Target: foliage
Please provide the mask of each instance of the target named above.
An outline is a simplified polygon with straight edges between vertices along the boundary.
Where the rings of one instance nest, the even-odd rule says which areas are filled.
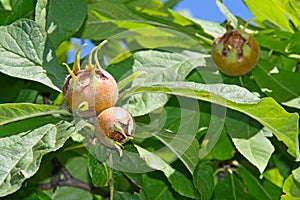
[[[215,1],[233,27],[242,29],[254,35],[261,47],[260,61],[250,73],[240,77],[229,77],[219,72],[210,57],[210,49],[214,38],[225,30],[225,25],[184,16],[171,9],[179,1],[171,0],[162,3],[158,0],[97,0],[93,1],[15,0],[0,0],[0,12],[0,97],[0,196],[5,199],[100,199],[108,197],[116,199],[300,199],[299,143],[298,134],[299,129],[300,89],[297,84],[300,80],[299,68],[300,50],[300,4],[296,1],[267,0],[263,2],[246,0],[244,2],[255,17],[248,27],[246,21],[232,14],[220,0]],[[68,72],[62,64],[75,44],[69,43],[70,37],[91,40],[96,46],[104,39],[109,40],[97,56],[102,66],[116,78],[120,91],[118,105],[130,111],[136,122],[135,138],[124,145],[122,158],[115,149],[108,148],[95,139],[91,123],[72,114],[64,105],[61,90]],[[65,186],[66,182],[59,180],[54,185],[55,167],[51,162],[54,157],[66,168],[60,169],[65,178],[81,184]],[[87,58],[82,58],[82,65],[87,64]]]

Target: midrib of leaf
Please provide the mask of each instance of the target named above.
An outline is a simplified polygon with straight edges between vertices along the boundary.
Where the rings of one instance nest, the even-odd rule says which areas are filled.
[[[2,121],[4,122],[0,122],[0,126],[14,122],[23,120],[36,117],[44,116],[48,115],[57,114],[70,115],[70,113],[68,111],[64,110],[50,110],[52,111],[40,112],[36,113],[23,116],[14,118],[7,120]]]
[[[272,198],[268,193],[257,180],[258,179],[255,179],[253,175],[246,170],[243,170],[249,175],[250,175],[251,178],[256,182],[258,186],[266,195],[270,200],[272,200]]]
[[[275,77],[271,75],[269,76],[270,78],[271,79],[284,90],[288,92],[292,95],[296,97],[297,97],[299,96],[288,88],[281,84],[278,80],[274,78]],[[263,68],[260,64],[258,64],[259,68],[263,71],[264,71],[266,75],[267,74],[269,73],[265,70],[264,66]]]
[[[160,199],[160,198],[164,193],[165,192],[168,190],[168,187],[165,187],[158,195],[156,199]]]
[[[231,182],[232,186],[232,190],[233,198],[236,200],[237,200],[235,190],[235,186],[234,181],[233,174],[230,173]]]

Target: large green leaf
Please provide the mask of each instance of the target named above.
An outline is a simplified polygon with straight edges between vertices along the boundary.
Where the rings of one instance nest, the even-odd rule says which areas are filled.
[[[273,132],[277,139],[281,141],[289,148],[288,152],[298,160],[299,156],[298,129],[298,123],[299,117],[297,113],[289,113],[282,108],[276,101],[271,98],[266,98],[260,99],[245,89],[234,85],[214,84],[204,84],[189,82],[166,82],[164,83],[149,83],[131,88],[124,92],[122,98],[129,96],[135,93],[148,92],[155,92],[183,96],[197,99],[214,103],[236,110],[245,114],[256,120]]]
[[[56,114],[61,114],[70,115],[70,113],[66,110],[62,109],[58,106],[44,105],[25,103],[10,103],[6,104],[1,104],[0,107],[0,126],[19,121],[31,118],[49,115]]]
[[[152,141],[157,139],[159,141],[163,144],[163,147],[159,146],[153,153],[161,158],[166,162],[171,163],[179,158],[189,171],[192,174],[199,160],[198,152],[199,148],[198,142],[195,138],[198,130],[198,123],[191,124],[190,121],[184,119],[189,119],[196,122],[200,120],[199,111],[198,109],[188,109],[183,106],[188,106],[182,103],[180,108],[178,107],[171,107],[167,106],[164,112],[158,112],[150,115],[151,123],[144,125],[138,122],[135,137],[136,139],[143,138],[141,139],[148,138],[152,140]],[[153,143],[149,143],[149,145],[143,147],[153,148],[155,147]],[[196,103],[189,100],[186,104],[192,104]],[[155,118],[155,114],[159,117]],[[195,105],[198,108],[198,104]]]
[[[136,145],[135,145],[140,155],[145,161],[149,167],[153,168],[153,169],[162,171],[165,175],[175,191],[184,196],[195,199],[198,199],[199,194],[197,192],[191,180],[188,179],[185,175],[178,171],[174,169],[160,158],[154,154]]]
[[[190,29],[194,30],[194,31],[199,33],[203,33],[201,27],[190,20],[175,12],[170,9],[163,8],[161,3],[157,1],[152,1],[148,2],[144,1],[126,2],[126,3],[118,1],[119,2],[115,2],[104,0],[99,1],[90,3],[88,6],[88,16],[85,30],[83,32],[83,37],[90,37],[94,39],[102,39],[107,38],[110,36],[115,35],[125,30],[130,30],[145,27],[150,27],[153,25],[163,27],[168,27],[172,29],[176,30],[180,32],[185,32],[193,37],[196,35],[190,33]],[[112,12],[107,12],[108,9]]]
[[[214,180],[213,171],[212,167],[205,163],[199,163],[196,168],[193,175],[193,181],[195,186],[198,190],[200,194],[201,198],[199,199],[204,200],[210,200],[213,194],[214,190],[214,185],[215,187]]]
[[[294,83],[300,82],[300,75],[299,73],[291,72],[279,69],[275,67],[266,61],[261,59],[257,66],[252,72],[253,75],[255,80],[258,84],[263,92],[269,96],[273,97],[275,99],[280,102],[285,102],[292,99],[296,98],[300,96],[300,88]]]
[[[109,176],[109,171],[108,167],[104,163],[100,163],[97,159],[90,154],[88,154],[88,170],[94,186],[97,187],[102,187],[107,185],[108,184]]]
[[[144,83],[151,82],[180,81],[183,81],[188,74],[194,69],[199,66],[206,66],[206,61],[207,55],[205,55],[190,51],[184,51],[176,53],[167,52],[163,52],[151,50],[152,51],[146,51],[138,52],[134,54],[134,60],[133,71],[144,71],[148,74],[146,76],[135,79],[132,84],[134,86],[140,85]],[[148,113],[164,105],[168,100],[168,96],[165,94],[158,94],[146,93],[144,94],[138,94],[133,96],[129,98],[127,102],[123,107],[130,111],[133,116],[140,116]]]
[[[171,163],[175,161],[175,160],[179,158],[189,171],[192,174],[199,160],[198,152],[199,148],[199,144],[198,143],[195,139],[195,133],[190,134],[190,132],[184,132],[175,134],[175,133],[162,132],[162,133],[153,134],[149,134],[148,138],[149,137],[152,136],[160,141],[164,144],[164,147],[152,153],[159,157],[159,158],[164,160],[166,162]],[[146,133],[144,132],[142,133],[143,137],[146,137]],[[140,134],[139,134],[135,136],[138,138]]]
[[[285,48],[286,53],[291,54],[300,54],[300,40],[299,42],[300,38],[300,31],[297,31],[290,39],[287,44],[286,49]]]
[[[259,26],[264,27],[272,28],[276,30],[282,30],[291,32],[293,31],[286,16],[286,14],[279,5],[273,2],[275,1],[271,0],[265,0],[263,3],[259,1],[244,0],[247,6],[255,17],[254,22],[258,24]]]
[[[43,84],[58,91],[61,89],[67,72],[58,63],[55,56],[55,50],[48,47],[46,32],[40,28],[40,27],[36,22],[28,20],[20,20],[6,26],[0,26],[0,40],[3,41],[0,46],[0,72],[13,77],[35,81]]]
[[[231,173],[227,172],[226,177],[222,180],[218,181],[218,183],[216,185],[214,194],[213,199],[216,200],[221,200],[219,199],[226,200],[239,200],[243,199],[248,200],[255,200],[257,199],[245,189],[245,186],[237,176],[236,174]]]
[[[278,5],[278,7],[279,7],[284,10],[284,11],[289,17],[293,23],[294,26],[299,30],[300,30],[300,14],[299,16],[300,11],[300,7],[299,2],[291,0],[274,0],[272,1]]]
[[[36,20],[41,27],[46,30],[50,40],[55,48],[63,41],[67,39],[71,36],[77,31],[78,31],[84,20],[87,12],[87,5],[85,1],[77,0],[67,0],[63,1],[47,0],[38,1],[36,8]]]
[[[299,175],[300,168],[296,168],[292,173],[285,181],[283,186],[283,190],[284,194],[281,196],[281,200],[299,200],[300,198],[300,179],[298,173]]]
[[[28,132],[23,132],[17,135],[9,136],[11,137],[0,138],[0,150],[1,148],[0,157],[2,162],[0,164],[0,196],[5,196],[14,192],[20,188],[22,183],[27,179],[34,175],[39,168],[40,163],[43,155],[49,152],[54,151],[60,148],[75,130],[70,123],[61,121],[63,122],[56,124],[49,124]]]
[[[11,3],[11,10],[4,10],[6,11],[1,10],[0,15],[0,25],[6,25],[11,23],[17,20],[22,18],[22,19],[26,18],[30,19],[34,13],[35,1],[36,0],[21,0],[23,1],[15,0],[11,0],[10,5]]]
[[[263,183],[267,181],[268,180],[262,180],[257,177],[255,177],[255,175],[251,173],[244,167],[240,165],[237,169],[237,174],[239,174],[243,180],[243,184],[244,182],[247,188],[247,189],[253,196],[260,197],[260,199],[270,200],[277,199],[280,194],[280,188],[273,186],[275,187],[269,187],[265,184]]]
[[[270,141],[267,139],[262,131],[260,131],[255,135],[250,138],[246,139],[247,138],[232,138],[233,142],[235,145],[238,151],[248,160],[259,169],[260,173],[262,174],[268,163],[273,152],[274,152],[274,148]]]
[[[161,176],[158,176],[156,172],[152,174],[148,173],[147,174],[143,174],[142,181],[143,179],[143,184],[142,182],[143,187],[141,193],[140,192],[141,199],[161,200],[163,199],[174,200],[181,199],[184,197],[177,195],[176,196],[176,192],[174,192],[170,186],[170,184],[162,178],[164,174],[158,174]]]
[[[236,112],[229,110],[227,114],[226,123],[226,127],[228,132],[231,136],[233,142],[239,152],[248,160],[259,169],[260,173],[262,174],[271,156],[274,151],[274,148],[270,141],[266,137],[264,131],[261,129],[261,125],[246,115]]]

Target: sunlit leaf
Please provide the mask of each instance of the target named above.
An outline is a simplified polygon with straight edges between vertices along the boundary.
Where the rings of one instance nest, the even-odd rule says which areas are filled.
[[[24,181],[32,176],[36,173],[39,168],[40,163],[43,155],[49,152],[59,149],[75,130],[68,122],[62,122],[57,124],[50,124],[46,125],[34,130],[3,138],[0,138],[0,157],[2,161],[0,164],[0,196],[4,196],[12,193],[19,189]]]
[[[286,31],[293,32],[293,31],[285,14],[287,14],[272,0],[266,0],[262,3],[258,1],[245,0],[244,2],[245,2],[247,6],[255,17],[254,22],[261,26],[261,27],[265,27],[272,28],[276,30],[282,30]]]
[[[1,104],[0,107],[0,125],[5,125],[10,123],[27,119],[36,117],[49,115],[56,114],[61,114],[70,115],[70,113],[66,110],[64,110],[57,106],[46,105],[42,105],[26,103],[9,103],[7,104]]]
[[[28,20],[20,20],[6,26],[0,26],[0,40],[3,41],[0,46],[0,72],[8,75],[14,77],[38,82],[59,91],[63,84],[66,72],[58,63],[55,57],[55,50],[48,47],[46,32],[40,28],[40,27],[36,22]]]
[[[36,8],[36,20],[43,29],[47,31],[48,36],[55,48],[63,41],[68,38],[77,31],[78,31],[84,20],[87,12],[87,5],[85,1],[77,0],[53,1],[47,0],[38,1]]]
[[[295,113],[289,113],[282,108],[276,101],[271,98],[265,98],[261,100],[243,88],[234,85],[212,84],[203,84],[188,82],[167,82],[165,83],[151,83],[135,87],[132,88],[124,92],[123,97],[134,93],[149,92],[155,92],[183,96],[211,102],[236,110],[245,114],[256,120],[273,132],[277,139],[281,141],[289,148],[288,152],[297,159],[299,159],[298,129],[299,116]]]
[[[298,175],[300,168],[296,168],[292,173],[285,181],[282,190],[283,188],[283,192],[284,192],[281,197],[281,200],[295,200],[300,199],[300,184],[299,186],[300,180]]]

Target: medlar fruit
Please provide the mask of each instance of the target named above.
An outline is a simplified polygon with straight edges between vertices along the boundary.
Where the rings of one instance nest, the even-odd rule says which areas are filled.
[[[115,80],[108,72],[101,68],[99,62],[97,58],[97,51],[105,44],[101,43],[99,46],[94,48],[91,53],[89,57],[88,64],[84,70],[80,70],[80,53],[82,46],[77,52],[73,69],[73,71],[66,65],[70,73],[71,74],[67,77],[63,88],[64,100],[66,104],[72,112],[82,117],[90,117],[98,115],[99,113],[108,108],[114,106],[118,99],[118,89],[117,84]],[[94,57],[96,64],[92,64],[92,55],[96,49],[95,57]]]
[[[254,37],[243,30],[230,30],[229,23],[226,26],[226,33],[216,38],[213,43],[211,53],[212,58],[215,63],[220,70],[225,74],[231,76],[240,76],[245,74],[252,70],[256,65],[259,59],[260,51],[259,45]]]
[[[95,125],[95,134],[98,139],[106,146],[112,148],[116,148],[120,151],[120,155],[122,155],[120,148],[124,143],[131,139],[134,133],[135,127],[134,120],[130,113],[126,110],[124,108],[118,107],[112,107],[105,110],[99,114],[96,120]]]

